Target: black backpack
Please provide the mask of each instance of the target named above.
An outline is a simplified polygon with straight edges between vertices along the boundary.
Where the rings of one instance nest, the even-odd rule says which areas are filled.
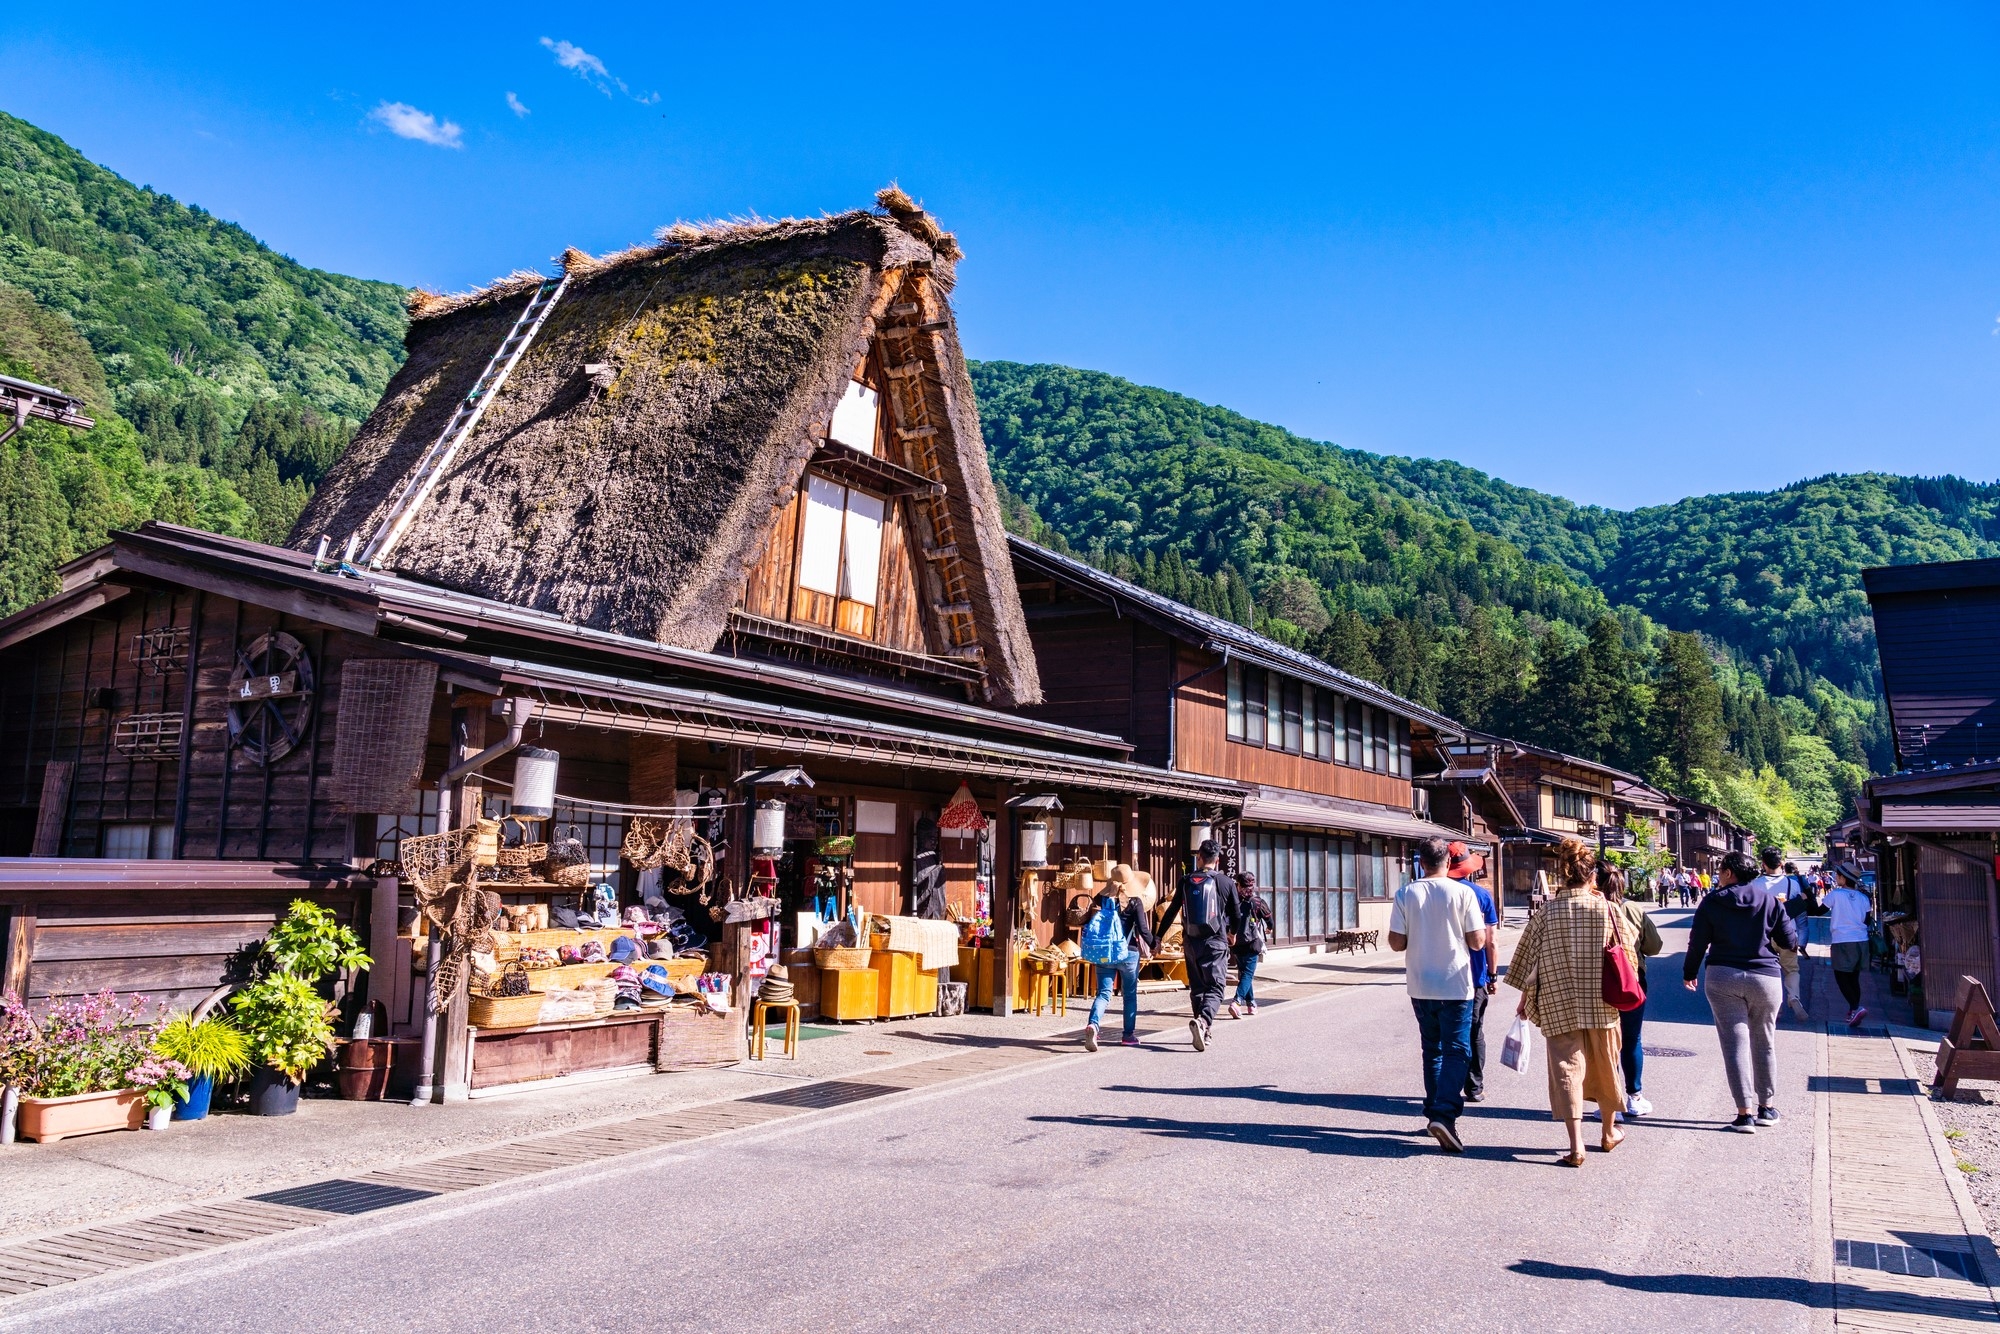
[[[1183,936],[1190,941],[1207,939],[1225,932],[1219,895],[1213,875],[1207,872],[1199,872],[1189,876],[1183,883]]]
[[[1244,926],[1238,938],[1239,949],[1246,955],[1261,955],[1265,950],[1267,942],[1267,931],[1263,920],[1252,900],[1245,903]]]

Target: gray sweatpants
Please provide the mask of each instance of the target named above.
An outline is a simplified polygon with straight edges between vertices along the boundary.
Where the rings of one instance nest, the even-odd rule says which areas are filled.
[[[1710,964],[1706,969],[1704,993],[1710,1005],[1719,1038],[1727,1078],[1737,1109],[1770,1107],[1775,1096],[1774,1041],[1777,1015],[1783,1000],[1782,977],[1750,973],[1738,969]]]

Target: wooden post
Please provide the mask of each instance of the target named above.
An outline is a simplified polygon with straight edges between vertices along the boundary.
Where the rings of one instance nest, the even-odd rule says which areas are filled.
[[[0,994],[12,994],[25,1001],[28,989],[30,967],[33,956],[38,917],[33,908],[25,905],[16,907],[8,914],[4,956],[0,958]]]
[[[444,1013],[439,1016],[435,1083],[439,1102],[467,1101],[470,1089],[471,1044],[468,1010],[469,969],[464,971]],[[482,751],[487,743],[488,702],[481,696],[475,706],[453,709],[453,731],[456,736],[462,723],[464,729],[463,740],[451,751],[453,765]],[[483,815],[483,783],[477,773],[467,775],[449,799],[453,802],[453,828],[471,828]]]
[[[46,763],[31,853],[33,857],[52,858],[60,855],[72,784],[76,763],[68,760],[51,760]]]
[[[1010,1017],[1013,1010],[1014,959],[1012,944],[1014,918],[1017,910],[1015,884],[1017,877],[1018,838],[1016,813],[1004,803],[1019,791],[1011,785],[1001,787],[994,851],[994,882],[992,888],[992,1012],[997,1017]]]
[[[1127,797],[1122,806],[1122,849],[1117,860],[1136,868],[1139,864],[1141,844],[1139,803],[1137,797]]]

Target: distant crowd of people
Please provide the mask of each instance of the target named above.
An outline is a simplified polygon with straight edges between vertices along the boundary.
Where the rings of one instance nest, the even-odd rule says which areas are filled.
[[[1566,837],[1554,848],[1555,888],[1533,913],[1514,950],[1503,980],[1519,994],[1515,1014],[1542,1034],[1551,1116],[1566,1127],[1565,1165],[1585,1163],[1586,1104],[1595,1104],[1601,1151],[1612,1152],[1626,1138],[1619,1123],[1649,1116],[1642,1032],[1647,1007],[1648,961],[1664,949],[1661,933],[1644,906],[1630,895],[1627,875],[1583,841]],[[1801,919],[1829,916],[1832,970],[1854,1026],[1866,1016],[1859,989],[1873,922],[1872,900],[1846,876],[1800,871],[1768,849],[1758,863],[1740,851],[1725,855],[1715,872],[1669,866],[1656,880],[1658,902],[1693,908],[1682,981],[1707,997],[1736,1114],[1728,1128],[1745,1134],[1779,1123],[1774,1034],[1781,1005],[1808,1019],[1800,989]],[[1405,958],[1406,984],[1422,1051],[1425,1128],[1446,1152],[1464,1151],[1459,1125],[1467,1104],[1484,1101],[1487,1072],[1486,1016],[1502,978],[1495,945],[1500,922],[1482,854],[1463,843],[1432,838],[1416,845],[1421,876],[1398,889],[1389,908],[1388,944]],[[1192,1010],[1188,1028],[1195,1051],[1207,1051],[1217,1015],[1256,1016],[1256,969],[1275,931],[1275,917],[1251,878],[1221,872],[1218,845],[1206,840],[1156,929],[1139,901],[1109,888],[1099,895],[1083,935],[1083,955],[1097,965],[1098,986],[1083,1040],[1095,1052],[1115,984],[1123,995],[1122,1044],[1136,1045],[1138,970],[1178,919]],[[1230,963],[1239,978],[1225,1002]]]

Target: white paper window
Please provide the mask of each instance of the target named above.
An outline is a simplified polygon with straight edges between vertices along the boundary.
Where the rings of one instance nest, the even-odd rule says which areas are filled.
[[[835,409],[829,434],[833,441],[870,455],[874,454],[878,415],[878,394],[858,381],[850,381],[847,391]]]
[[[859,491],[849,491],[846,499],[845,560],[840,593],[842,597],[872,607],[877,603],[882,528],[885,506],[883,499]]]
[[[1076,818],[1064,817],[1062,821],[1062,843],[1072,845],[1082,845],[1090,842],[1090,821],[1086,818]]]
[[[855,832],[859,834],[881,834],[894,835],[897,831],[897,807],[895,803],[860,799],[856,799]]]
[[[1107,821],[1093,821],[1091,828],[1091,843],[1102,846],[1107,845],[1115,845],[1117,839],[1115,826],[1113,822]]]
[[[831,595],[838,594],[840,587],[840,557],[846,490],[838,484],[816,476],[809,476],[804,529],[800,545],[798,584],[802,588]]]

